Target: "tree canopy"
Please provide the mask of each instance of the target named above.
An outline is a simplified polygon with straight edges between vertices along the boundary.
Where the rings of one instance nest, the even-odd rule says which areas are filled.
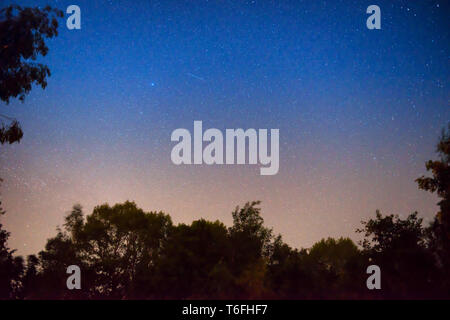
[[[11,98],[17,98],[24,102],[25,96],[31,91],[33,83],[44,88],[47,86],[47,77],[50,76],[50,69],[45,64],[35,62],[40,55],[45,56],[48,52],[48,48],[45,42],[46,38],[51,38],[57,36],[58,21],[57,18],[63,16],[62,11],[52,8],[48,6],[42,9],[38,8],[25,8],[16,5],[12,5],[0,10],[0,100],[8,104]],[[18,122],[8,116],[0,115],[3,118],[12,122],[9,124],[2,123],[0,129],[0,144],[19,142],[23,135],[23,133]]]
[[[416,298],[447,297],[448,289],[440,276],[444,274],[435,260],[433,249],[429,245],[427,229],[422,226],[422,221],[415,212],[404,219],[394,215],[384,216],[377,211],[375,217],[364,222],[360,231],[364,236],[361,249],[349,238],[323,239],[307,249],[292,248],[265,226],[258,201],[248,203],[232,212],[233,225],[227,228],[221,221],[194,220],[191,224],[173,224],[170,216],[162,212],[147,212],[137,207],[136,203],[127,201],[113,206],[106,204],[95,207],[91,214],[85,215],[80,205],[75,205],[65,218],[64,226],[57,230],[56,236],[48,240],[44,250],[23,260],[13,257],[13,252],[6,247],[4,239],[9,235],[2,230],[0,241],[2,272],[1,277],[8,290],[2,293],[3,297],[34,299],[216,299],[251,299],[372,298]],[[378,265],[382,268],[383,292],[369,291],[366,287],[366,267],[372,264]],[[66,268],[70,265],[78,265],[82,271],[82,290],[68,290],[66,286]]]
[[[419,188],[438,193],[440,210],[429,226],[425,226],[416,211],[403,218],[395,214],[384,215],[377,211],[374,217],[362,222],[362,227],[356,231],[363,237],[358,247],[350,238],[322,239],[309,248],[293,248],[284,242],[281,235],[276,235],[264,223],[259,201],[248,202],[231,213],[233,223],[229,228],[219,221],[196,220],[189,224],[173,224],[170,216],[163,212],[145,212],[133,202],[126,202],[112,206],[105,204],[96,207],[87,216],[80,205],[75,205],[65,218],[62,228],[58,228],[55,236],[49,239],[44,249],[37,255],[28,256],[26,260],[14,256],[14,251],[7,247],[9,233],[0,227],[0,298],[51,299],[180,299],[206,298],[227,299],[281,298],[292,299],[331,298],[335,299],[402,298],[449,298],[448,247],[449,130],[444,132],[438,144],[439,160],[427,162],[426,166],[433,176],[418,178]],[[366,267],[375,264],[382,269],[382,290],[368,290],[366,286]],[[66,286],[66,270],[69,265],[78,265],[82,271],[82,285],[80,290],[68,290]]]
[[[437,194],[440,200],[438,203],[440,209],[435,218],[426,230],[430,247],[438,258],[439,268],[443,273],[441,277],[445,283],[445,286],[450,287],[450,122],[447,128],[442,131],[442,134],[436,148],[439,158],[438,160],[429,160],[426,164],[426,170],[431,171],[432,177],[422,176],[416,180],[420,189],[422,189]]]

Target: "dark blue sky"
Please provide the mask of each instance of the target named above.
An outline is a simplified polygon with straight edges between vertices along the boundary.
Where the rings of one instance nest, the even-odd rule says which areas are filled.
[[[15,101],[1,109],[22,123],[26,135],[20,144],[2,147],[0,176],[4,178],[2,196],[8,213],[5,224],[12,232],[12,244],[25,254],[39,250],[72,204],[80,202],[89,213],[93,206],[107,201],[113,203],[129,199],[148,210],[166,210],[177,221],[187,222],[202,217],[230,222],[230,213],[234,206],[249,200],[262,200],[264,218],[294,246],[307,246],[325,236],[352,236],[361,219],[371,216],[378,207],[386,213],[406,214],[418,209],[425,218],[434,215],[436,199],[417,189],[413,179],[424,173],[424,161],[432,157],[440,131],[450,119],[449,62],[450,5],[447,1],[104,1],[15,1],[21,5],[49,4],[64,10],[68,5],[77,4],[81,9],[82,30],[68,30],[61,20],[59,37],[49,41],[49,54],[40,60],[50,67],[52,75],[45,90],[36,87],[23,103]],[[202,120],[205,128],[280,128],[280,172],[277,176],[261,178],[256,167],[175,167],[170,160],[170,132],[182,126],[191,130],[194,120]],[[382,30],[368,30],[366,9],[371,3],[381,7]]]

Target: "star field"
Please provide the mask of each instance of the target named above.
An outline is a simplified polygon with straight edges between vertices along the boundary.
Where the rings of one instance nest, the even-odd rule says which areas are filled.
[[[425,173],[424,161],[434,157],[434,149],[441,130],[450,119],[449,62],[450,4],[445,1],[198,1],[79,1],[75,3],[81,8],[82,30],[68,30],[61,19],[59,36],[49,41],[49,54],[39,60],[48,65],[52,73],[46,89],[34,88],[23,104],[17,101],[2,106],[2,113],[19,119],[25,134],[20,144],[0,146],[1,199],[7,213],[2,219],[11,236],[9,245],[21,254],[37,253],[42,248],[73,204],[80,203],[88,214],[95,205],[133,200],[145,210],[162,210],[170,214],[175,222],[188,222],[201,218],[231,222],[231,210],[247,201],[261,200],[264,220],[292,246],[307,247],[324,237],[350,236],[356,240],[355,229],[378,209],[385,213],[405,215],[417,210],[424,218],[431,218],[437,210],[435,197],[417,189],[414,180]],[[179,127],[192,130],[193,120],[202,120],[205,128],[280,128],[280,170],[276,176],[258,176],[259,166],[174,166],[170,160],[170,133]],[[381,7],[381,30],[368,30],[366,9],[371,3]],[[15,1],[21,5],[52,5],[64,11],[72,1]]]

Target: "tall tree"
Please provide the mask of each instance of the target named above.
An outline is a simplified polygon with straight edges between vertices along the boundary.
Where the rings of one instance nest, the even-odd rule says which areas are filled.
[[[239,263],[241,265],[245,264],[247,260],[262,258],[268,258],[271,252],[271,242],[273,238],[272,230],[264,226],[264,220],[261,215],[260,201],[255,201],[251,202],[247,202],[242,208],[238,207],[232,212],[233,225],[229,230],[230,236],[234,244],[236,244],[236,248],[244,245],[246,250],[239,250],[239,252],[235,252],[235,258]]]
[[[240,289],[238,296],[246,298],[257,298],[265,294],[266,290],[264,280],[266,277],[266,266],[273,251],[273,233],[271,229],[264,226],[264,220],[261,215],[260,201],[255,201],[251,202],[247,202],[242,208],[238,207],[232,212],[233,222],[233,226],[229,229],[229,233],[232,249],[231,271],[236,278]]]
[[[134,202],[127,202],[111,206],[107,204],[95,207],[92,213],[85,218],[80,206],[74,206],[73,210],[66,218],[63,230],[59,231],[56,237],[48,240],[45,250],[40,253],[40,257],[42,268],[41,276],[52,275],[55,287],[52,292],[68,291],[65,287],[65,281],[60,281],[68,276],[64,274],[67,266],[74,264],[79,266],[83,273],[83,282],[82,287],[88,297],[119,298],[128,298],[139,297],[136,286],[144,280],[145,276],[151,273],[172,225],[170,217],[161,212],[145,212],[136,206]],[[145,275],[141,274],[143,270],[147,271]],[[64,293],[58,295],[64,298]]]
[[[444,283],[448,290],[450,290],[450,122],[446,131],[444,128],[436,149],[439,156],[439,160],[429,160],[426,164],[427,171],[431,171],[432,176],[428,177],[422,176],[415,181],[419,184],[419,188],[436,194],[441,199],[438,203],[439,211],[427,231],[430,239],[430,246],[435,253],[438,259],[438,263],[443,274]]]
[[[26,94],[30,92],[33,84],[39,85],[43,88],[47,86],[46,78],[51,75],[48,67],[35,61],[39,55],[45,56],[49,50],[45,43],[45,38],[51,38],[57,35],[57,17],[62,17],[62,12],[51,8],[47,6],[43,9],[37,8],[23,8],[14,4],[0,10],[0,100],[8,104],[11,98],[18,97],[22,102]],[[17,296],[17,290],[20,285],[20,278],[23,272],[23,261],[21,257],[13,257],[14,250],[10,250],[7,245],[9,234],[0,223],[0,298]],[[23,136],[23,132],[18,121],[0,113],[0,144],[19,142]],[[0,216],[5,213],[0,207]]]

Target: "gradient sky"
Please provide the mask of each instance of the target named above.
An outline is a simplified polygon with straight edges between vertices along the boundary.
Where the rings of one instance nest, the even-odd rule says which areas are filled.
[[[247,201],[262,200],[263,218],[289,245],[305,248],[324,237],[357,236],[354,232],[362,220],[374,216],[375,209],[404,216],[416,210],[428,221],[436,212],[436,198],[417,188],[414,179],[425,173],[424,161],[435,157],[434,150],[441,130],[450,119],[449,58],[450,6],[448,1],[319,1],[315,0],[277,1],[72,1],[15,1],[22,6],[49,4],[63,10],[73,3],[81,6],[82,30],[68,30],[61,19],[58,37],[48,41],[49,54],[40,60],[49,66],[52,73],[46,89],[34,88],[23,104],[14,99],[9,105],[3,104],[1,113],[19,119],[25,134],[20,144],[0,146],[0,175],[4,180],[0,189],[3,206],[8,212],[1,220],[11,235],[9,245],[21,254],[38,253],[74,204],[81,203],[88,214],[95,205],[133,200],[145,210],[162,210],[170,214],[175,222],[190,222],[201,217],[231,224],[231,210]],[[170,160],[171,132],[179,127],[193,130],[193,120],[203,120],[203,128],[280,128],[280,170],[276,176],[259,176],[259,165],[209,166],[174,166]],[[366,8],[373,3],[381,7],[382,30],[368,30]],[[4,6],[12,1],[0,1]]]

